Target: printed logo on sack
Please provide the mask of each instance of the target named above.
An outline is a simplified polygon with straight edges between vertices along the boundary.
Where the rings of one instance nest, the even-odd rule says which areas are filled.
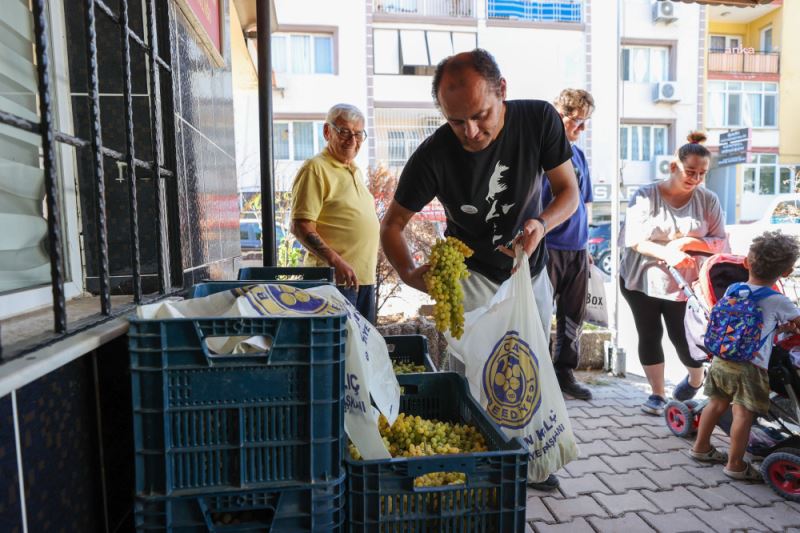
[[[344,309],[338,304],[316,296],[292,286],[280,284],[270,284],[266,285],[256,285],[233,289],[234,296],[244,296],[251,305],[259,314],[269,316],[279,316],[306,315],[310,314],[317,315],[332,315],[341,313]]]
[[[495,346],[484,367],[483,380],[483,389],[488,400],[487,411],[491,418],[501,426],[513,429],[519,429],[527,425],[541,404],[541,395],[538,376],[539,369],[538,360],[528,344],[519,337],[519,333],[515,331],[508,331]]]

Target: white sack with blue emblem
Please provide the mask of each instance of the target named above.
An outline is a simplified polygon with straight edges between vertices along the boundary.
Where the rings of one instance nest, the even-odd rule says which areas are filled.
[[[540,482],[569,462],[577,458],[578,450],[563,398],[550,357],[548,346],[534,298],[528,261],[521,247],[517,252],[516,264],[520,267],[499,289],[488,305],[476,309],[465,314],[465,332],[461,339],[448,338],[451,347],[461,355],[472,395],[483,405],[490,418],[510,437],[519,437],[527,444],[530,455],[528,481]]]
[[[279,283],[269,283],[222,291],[205,297],[140,306],[137,310],[138,317],[148,319],[218,317],[256,317],[317,316],[347,314],[344,393],[345,413],[344,425],[347,434],[365,459],[387,459],[391,457],[383,442],[378,429],[378,417],[381,412],[391,424],[398,416],[400,390],[383,337],[352,305],[334,286],[326,285],[303,289]],[[269,351],[271,339],[263,337],[212,337],[206,339],[209,349],[218,354],[243,354]]]

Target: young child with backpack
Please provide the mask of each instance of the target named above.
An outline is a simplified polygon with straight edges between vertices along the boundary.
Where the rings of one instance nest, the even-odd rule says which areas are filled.
[[[710,401],[702,410],[696,441],[689,455],[697,460],[705,462],[727,463],[723,471],[728,477],[739,480],[758,481],[762,479],[757,469],[744,460],[744,456],[754,415],[767,413],[769,404],[769,383],[767,370],[775,333],[781,331],[797,331],[800,326],[800,310],[786,297],[771,288],[779,278],[790,275],[800,254],[800,244],[796,238],[777,232],[766,232],[754,239],[743,265],[749,270],[749,281],[731,285],[711,311],[705,338],[706,349],[714,356],[705,383],[704,392]],[[714,428],[731,403],[733,418],[730,431],[730,447],[727,454],[717,450],[709,441]]]

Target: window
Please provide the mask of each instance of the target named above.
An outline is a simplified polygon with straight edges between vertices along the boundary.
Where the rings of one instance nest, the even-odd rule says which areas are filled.
[[[476,33],[415,30],[375,29],[373,34],[374,50],[374,74],[432,75],[436,66],[442,59],[455,53],[474,49],[477,45]]]
[[[331,35],[283,33],[277,33],[272,36],[272,63],[274,71],[278,73],[299,74],[334,74],[333,39]]]
[[[709,103],[709,127],[740,127],[773,128],[777,127],[778,105],[777,83],[762,82],[710,81],[708,85]]]
[[[420,143],[445,122],[441,114],[432,109],[398,109],[376,108],[375,113],[376,137],[376,156],[378,160],[385,161],[391,169],[399,171]]]
[[[669,62],[670,48],[663,46],[655,46],[651,47],[643,46],[624,46],[622,50],[622,81],[645,82],[657,82],[669,80]]]
[[[651,161],[656,155],[666,155],[668,152],[668,144],[667,139],[668,127],[664,125],[620,125],[620,159],[630,161]]]
[[[323,134],[324,121],[294,121],[290,122],[276,121],[273,124],[273,151],[275,160],[286,160],[305,161],[320,152],[326,145]]]
[[[800,165],[779,165],[777,156],[773,154],[756,154],[753,163],[744,168],[743,190],[754,194],[765,195],[783,194],[796,192],[800,192]]]
[[[772,36],[773,34],[771,25],[761,31],[761,39],[760,37],[761,51],[764,52],[773,52],[773,45]]]
[[[4,230],[0,235],[0,294],[50,284],[51,280],[48,230],[46,217],[45,180],[40,153],[41,135],[3,124],[0,128],[0,222]],[[13,8],[0,12],[0,47],[4,51],[0,56],[0,110],[39,123],[37,74],[33,46],[34,34],[28,2],[15,2]],[[54,126],[59,129],[57,107],[59,101],[54,72],[51,67],[50,74],[53,93]],[[66,247],[78,238],[71,231],[62,233],[63,243]],[[55,148],[57,159],[69,150],[56,143]],[[65,277],[68,281],[74,274],[69,267],[69,261],[65,261]],[[61,190],[62,217],[66,217],[65,204],[68,200]],[[64,225],[67,220],[60,220],[62,231],[75,229]],[[62,180],[61,167],[57,164],[57,172]]]
[[[735,49],[741,48],[742,38],[738,36],[722,35],[711,35],[709,41],[709,48],[711,52],[726,52]]]

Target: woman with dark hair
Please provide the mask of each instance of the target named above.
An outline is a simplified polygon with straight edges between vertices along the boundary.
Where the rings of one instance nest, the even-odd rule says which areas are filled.
[[[701,186],[710,165],[711,153],[701,144],[707,138],[703,133],[693,132],[688,137],[688,143],[680,147],[670,165],[670,176],[665,180],[643,186],[630,198],[620,241],[624,247],[620,268],[620,290],[631,309],[638,335],[638,355],[653,393],[641,408],[648,414],[661,415],[666,403],[664,389],[664,354],[661,344],[663,334],[662,317],[669,337],[688,373],[672,393],[676,399],[685,400],[693,397],[702,385],[704,377],[702,364],[691,357],[684,329],[685,297],[668,270],[668,265],[676,268],[690,284],[698,278],[698,267],[690,252],[719,253],[727,248],[723,214],[718,197],[711,191]]]

